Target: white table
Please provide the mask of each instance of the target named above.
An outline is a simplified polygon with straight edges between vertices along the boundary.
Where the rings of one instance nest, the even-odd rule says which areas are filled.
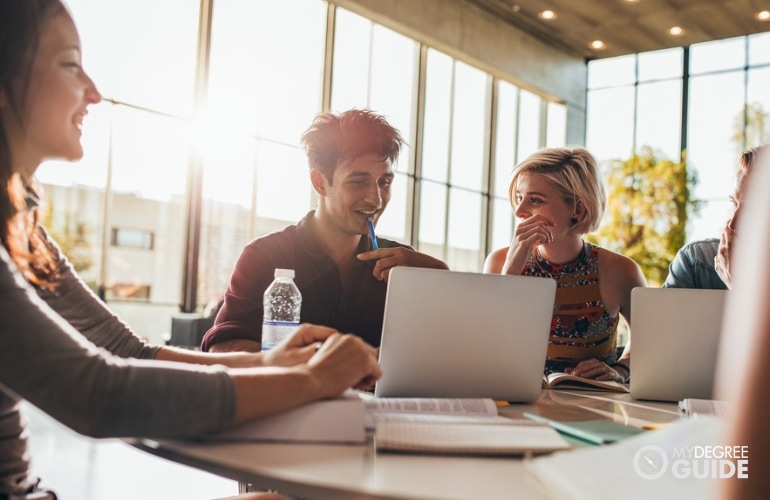
[[[357,445],[333,445],[294,443],[222,443],[140,439],[128,441],[134,446],[158,456],[242,482],[304,498],[335,499],[384,499],[399,498],[422,499],[469,499],[520,498],[535,499],[554,498],[551,494],[529,471],[521,457],[482,457],[417,455],[376,452],[372,443]],[[588,418],[605,418],[637,427],[668,422],[681,417],[675,404],[636,401],[628,395],[603,392],[545,391],[535,404],[518,404],[500,408],[500,415],[519,419],[524,411],[553,415],[561,411],[571,415],[583,414]]]

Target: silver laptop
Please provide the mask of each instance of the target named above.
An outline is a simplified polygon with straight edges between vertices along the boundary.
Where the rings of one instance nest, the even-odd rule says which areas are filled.
[[[724,305],[728,290],[716,290],[672,288],[634,288],[631,295],[631,368],[630,393],[634,398],[667,401],[679,401],[686,398],[711,399]]]
[[[533,401],[540,395],[556,287],[556,281],[546,278],[471,273],[404,267],[397,267],[390,270],[379,358],[383,374],[376,386],[375,395],[381,397],[490,398],[515,402]]]

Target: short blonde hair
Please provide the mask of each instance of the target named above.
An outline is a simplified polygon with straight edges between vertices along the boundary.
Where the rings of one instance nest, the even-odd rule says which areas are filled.
[[[576,208],[579,201],[585,209],[585,217],[574,225],[574,230],[580,234],[586,234],[597,230],[606,209],[606,192],[593,155],[583,148],[575,147],[563,147],[561,148],[547,148],[539,150],[514,167],[509,188],[509,197],[512,207],[516,208],[516,189],[519,176],[526,172],[539,174],[558,191],[565,203]]]

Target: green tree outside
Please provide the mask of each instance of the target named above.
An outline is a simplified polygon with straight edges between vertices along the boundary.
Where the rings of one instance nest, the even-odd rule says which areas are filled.
[[[692,190],[697,183],[696,173],[687,168],[686,161],[678,162],[663,158],[649,146],[644,146],[626,160],[612,160],[606,165],[604,176],[608,186],[608,202],[604,220],[598,232],[586,237],[589,241],[629,257],[639,264],[650,286],[661,286],[668,273],[668,267],[678,251],[685,243],[688,217],[698,212],[699,203],[692,199]]]
[[[761,103],[755,102],[745,106],[742,112],[735,116],[733,127],[735,131],[731,139],[736,149],[736,159],[740,156],[744,150],[770,142],[770,113],[766,111]]]

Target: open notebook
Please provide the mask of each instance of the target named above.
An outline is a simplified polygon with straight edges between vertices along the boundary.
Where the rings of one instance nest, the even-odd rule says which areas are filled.
[[[489,398],[514,402],[534,401],[540,395],[548,338],[557,282],[547,278],[456,272],[443,270],[397,267],[392,269],[389,277],[379,358],[383,373],[374,391],[377,397],[398,397]]]

